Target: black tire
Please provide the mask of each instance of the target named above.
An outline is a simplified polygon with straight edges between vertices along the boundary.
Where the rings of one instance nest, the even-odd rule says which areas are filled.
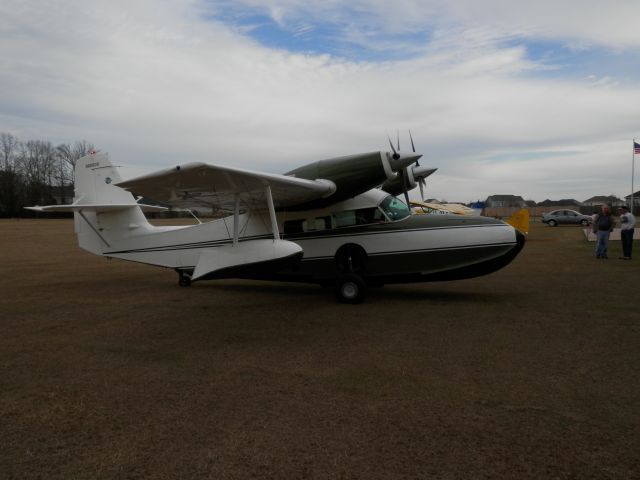
[[[583,227],[589,226],[588,225],[589,223],[587,219],[582,219],[580,223]]]
[[[336,282],[336,297],[341,303],[356,304],[362,303],[366,295],[366,282],[358,275],[350,273],[340,276]]]
[[[557,221],[552,219],[548,221],[548,225],[552,227],[556,227],[558,225]]]
[[[179,281],[178,283],[180,287],[190,287],[191,285],[191,278],[187,275],[181,272],[180,274],[179,272]]]
[[[365,272],[367,260],[367,255],[364,249],[360,246],[356,244],[345,244],[339,248],[335,255],[336,267],[341,274],[354,273],[361,274]]]

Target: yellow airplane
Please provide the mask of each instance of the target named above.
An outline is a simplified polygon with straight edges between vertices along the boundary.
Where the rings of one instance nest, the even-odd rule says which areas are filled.
[[[420,201],[410,201],[410,205],[414,213],[421,215],[424,214],[432,215],[435,214],[459,214],[447,208],[441,204],[424,202]]]
[[[474,210],[461,204],[451,203],[439,204],[441,203],[430,203],[419,201],[411,201],[410,204],[416,214],[450,214],[471,216],[475,216],[476,214]]]
[[[470,216],[476,215],[473,209],[460,204],[444,204],[430,203],[418,201],[410,201],[413,212],[420,215],[423,214],[450,214]],[[513,214],[506,222],[515,228],[526,234],[529,234],[529,213],[527,209],[521,209]]]
[[[472,209],[462,204],[456,203],[445,203],[441,205],[453,213],[461,215],[472,216],[477,216],[476,212]]]

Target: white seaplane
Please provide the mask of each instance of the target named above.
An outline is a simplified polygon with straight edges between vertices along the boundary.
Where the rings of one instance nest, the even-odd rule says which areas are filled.
[[[309,282],[325,285],[335,285],[337,298],[345,303],[359,303],[364,299],[367,285],[463,279],[491,273],[510,263],[523,248],[525,236],[510,225],[490,218],[453,215],[410,215],[407,192],[423,182],[436,169],[419,166],[417,152],[401,153],[390,143],[392,152],[380,151],[319,161],[280,175],[202,163],[187,163],[124,182],[106,154],[93,152],[77,161],[75,168],[75,194],[73,204],[27,207],[39,212],[72,212],[80,247],[94,254],[169,268],[178,272],[180,286],[188,286],[195,281],[225,278],[239,278]],[[222,218],[190,226],[152,226],[143,211],[161,211],[167,208],[141,203],[142,197],[180,208],[217,208]],[[407,205],[393,196],[404,192]]]

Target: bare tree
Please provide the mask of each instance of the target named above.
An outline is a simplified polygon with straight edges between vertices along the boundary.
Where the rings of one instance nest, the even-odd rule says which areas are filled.
[[[74,174],[76,161],[87,154],[94,149],[94,146],[84,140],[80,141],[76,141],[72,146],[68,144],[61,144],[56,147],[57,154],[61,164],[59,167],[60,171],[61,185],[65,183],[74,184]],[[63,171],[66,176],[64,180],[62,180],[63,176]]]
[[[17,159],[17,164],[24,178],[26,190],[26,201],[30,203],[47,203],[51,196],[51,188],[55,171],[55,158],[53,145],[50,142],[37,140],[30,140],[20,144],[20,150]]]
[[[15,160],[19,145],[19,140],[11,134],[2,132],[0,135],[0,153],[2,162],[0,165],[0,216],[14,216],[19,214],[20,204],[19,199],[22,193],[22,180],[19,174],[16,170]]]
[[[0,132],[0,216],[21,216],[26,214],[22,206],[38,204],[55,203],[54,192],[60,197],[65,197],[65,190],[73,185],[73,177],[75,165],[77,160],[91,151],[94,147],[85,140],[78,141],[73,144],[61,144],[54,147],[51,142],[38,140],[21,141],[9,133]]]
[[[14,163],[14,158],[19,144],[19,140],[14,136],[10,134],[2,132],[0,135],[0,153],[2,156],[2,169],[5,171],[13,171]]]

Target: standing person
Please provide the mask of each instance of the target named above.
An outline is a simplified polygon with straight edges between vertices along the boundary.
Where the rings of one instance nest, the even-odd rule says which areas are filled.
[[[602,205],[602,211],[595,219],[593,223],[593,230],[596,235],[596,258],[603,259],[607,259],[609,235],[614,228],[615,224],[608,205]]]
[[[635,217],[629,210],[627,206],[623,206],[620,208],[621,214],[620,213],[621,231],[621,236],[623,255],[620,259],[631,260],[633,242],[635,222]]]

